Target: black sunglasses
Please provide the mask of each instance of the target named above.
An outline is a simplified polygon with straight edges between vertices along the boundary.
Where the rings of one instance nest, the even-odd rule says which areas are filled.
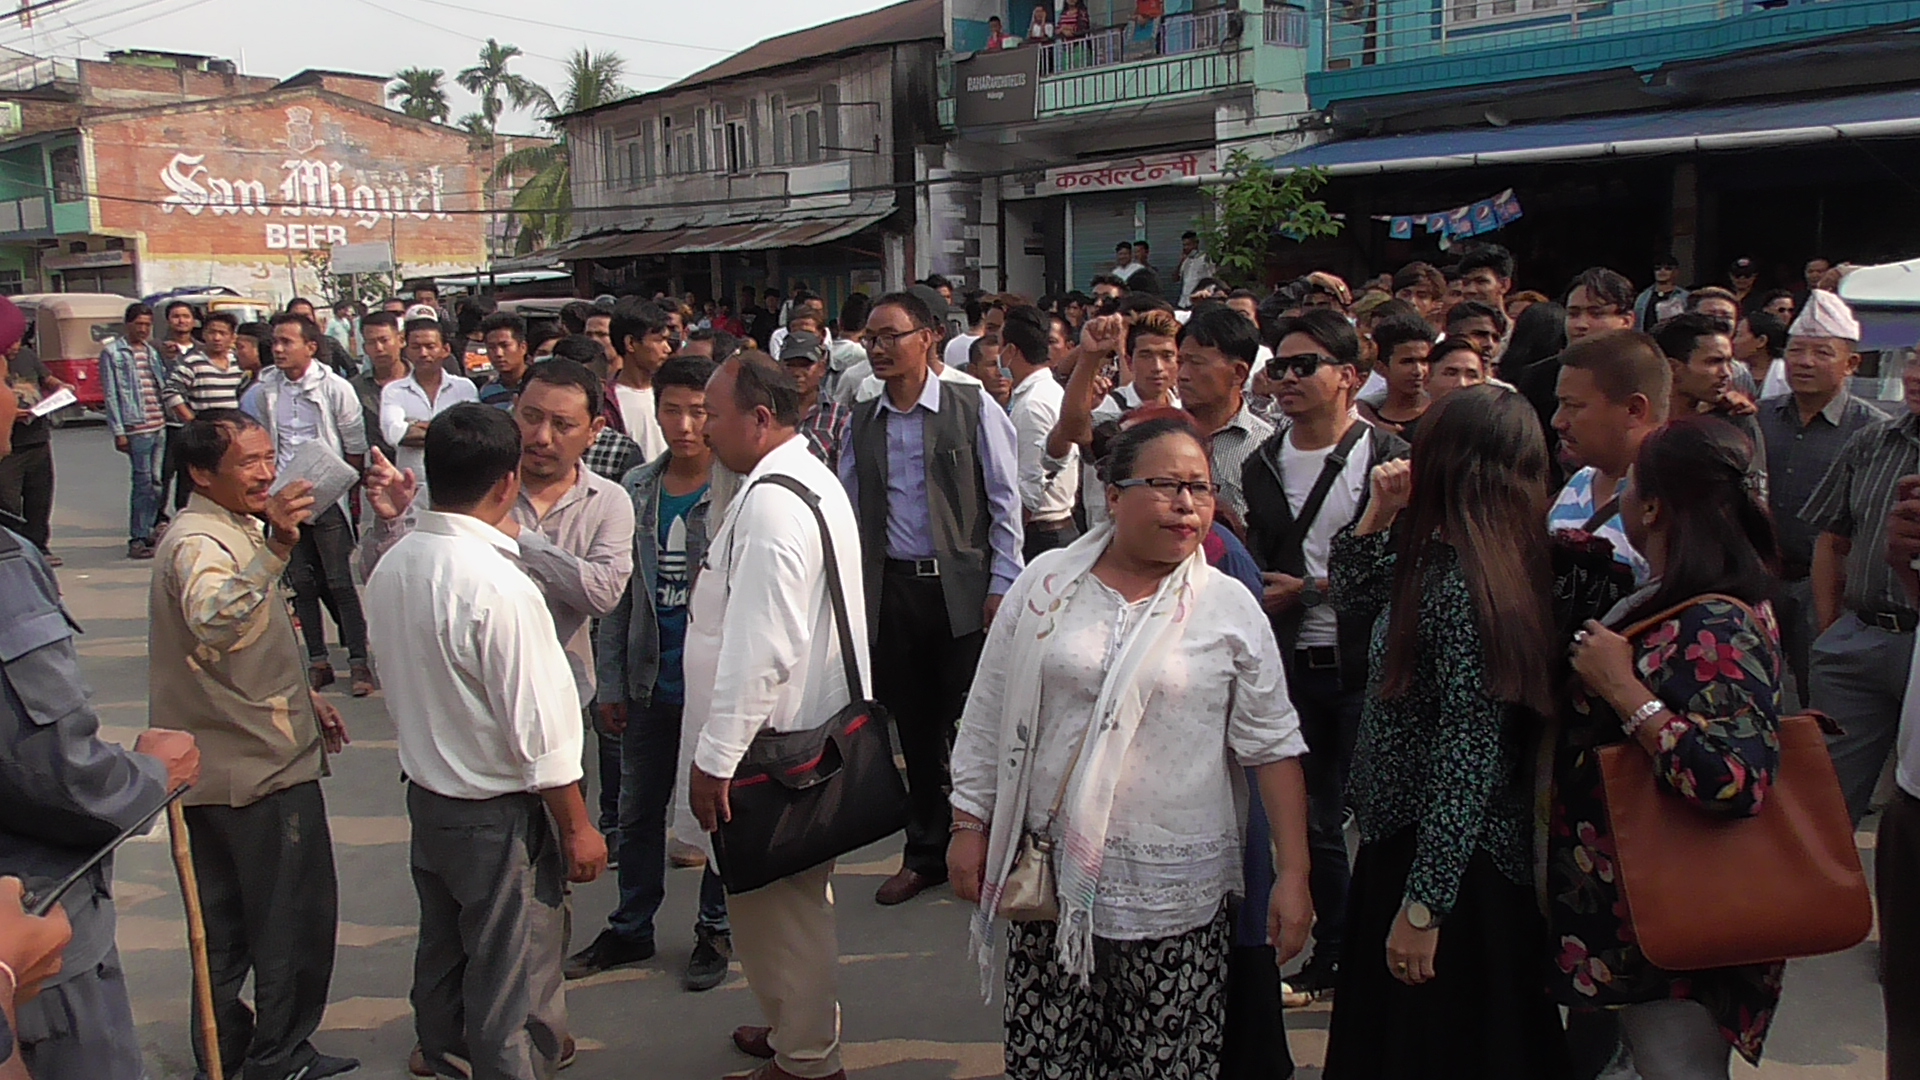
[[[1307,379],[1312,377],[1322,365],[1340,365],[1344,362],[1316,353],[1304,353],[1291,355],[1275,355],[1268,362],[1266,368],[1267,377],[1276,381],[1282,379],[1289,370],[1299,379]]]

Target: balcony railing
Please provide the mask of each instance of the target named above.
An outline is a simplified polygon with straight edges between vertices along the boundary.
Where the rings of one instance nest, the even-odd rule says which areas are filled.
[[[1038,112],[1046,116],[1231,87],[1243,82],[1243,49],[1228,47],[1153,58],[1145,61],[1057,74],[1040,80]]]
[[[1290,6],[1269,7],[1264,10],[1263,41],[1266,45],[1291,48],[1307,48],[1310,40],[1310,21],[1306,10]]]
[[[1203,12],[1164,16],[1149,37],[1128,24],[1098,30],[1079,38],[1041,45],[1040,71],[1043,78],[1144,59],[1181,54],[1238,43],[1248,15],[1236,7],[1225,7]],[[1304,43],[1304,22],[1301,37]]]
[[[1445,0],[1440,6],[1414,0],[1325,0],[1322,21],[1327,69],[1337,71],[1358,67],[1539,45],[1582,41],[1635,32],[1667,30],[1726,19],[1762,10],[1821,0],[1705,0],[1655,8],[1586,0]]]

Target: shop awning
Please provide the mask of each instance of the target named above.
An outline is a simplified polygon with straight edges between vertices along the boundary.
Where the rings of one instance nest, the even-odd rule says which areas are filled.
[[[1567,161],[1618,156],[1740,150],[1845,139],[1920,135],[1920,90],[1899,90],[1837,98],[1720,106],[1353,139],[1315,145],[1272,159],[1273,166],[1284,170],[1313,166],[1335,175],[1446,169],[1488,165]]]
[[[679,253],[750,251],[816,245],[842,239],[880,222],[887,214],[867,215],[800,222],[766,222],[603,234],[574,241],[555,250],[551,257],[568,262],[585,260]]]

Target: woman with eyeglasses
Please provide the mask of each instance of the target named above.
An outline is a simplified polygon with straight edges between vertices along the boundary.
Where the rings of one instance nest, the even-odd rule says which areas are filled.
[[[1424,416],[1408,462],[1389,462],[1373,469],[1368,508],[1333,541],[1330,596],[1337,611],[1373,617],[1369,683],[1348,791],[1362,840],[1353,869],[1325,1073],[1328,1080],[1457,1077],[1545,1080],[1571,1072],[1558,1012],[1542,992],[1539,952],[1545,931],[1533,897],[1527,750],[1532,732],[1555,705],[1549,678],[1556,659],[1549,591],[1547,453],[1538,419],[1525,398],[1490,386],[1453,392]]]
[[[956,896],[978,905],[971,926],[971,947],[990,986],[996,917],[1011,921],[1005,968],[1005,1067],[1010,1080],[1074,1076],[1209,1080],[1221,1076],[1232,921],[1228,900],[1242,889],[1242,842],[1233,793],[1235,773],[1251,766],[1274,832],[1277,874],[1265,921],[1281,963],[1301,951],[1310,922],[1301,738],[1272,633],[1249,589],[1207,564],[1203,548],[1219,497],[1203,436],[1184,418],[1142,422],[1115,437],[1107,466],[1109,521],[1068,547],[1036,558],[1012,587],[988,637],[952,756],[953,829],[947,863]]]

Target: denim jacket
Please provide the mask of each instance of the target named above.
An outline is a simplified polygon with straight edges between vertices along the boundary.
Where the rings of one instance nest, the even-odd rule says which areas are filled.
[[[140,425],[145,411],[133,347],[121,337],[114,337],[105,344],[99,358],[100,377],[105,399],[105,410],[111,434],[116,437],[125,435],[128,429]],[[165,388],[172,370],[159,347],[150,340],[145,345],[152,365],[156,388]]]
[[[634,573],[616,609],[600,621],[595,640],[597,702],[604,704],[630,702],[640,707],[649,704],[659,670],[659,630],[654,604],[659,579],[658,500],[671,453],[629,470],[621,483],[633,501],[636,526],[634,532]],[[708,544],[712,489],[710,485],[686,516],[686,557],[692,584],[697,582]]]

